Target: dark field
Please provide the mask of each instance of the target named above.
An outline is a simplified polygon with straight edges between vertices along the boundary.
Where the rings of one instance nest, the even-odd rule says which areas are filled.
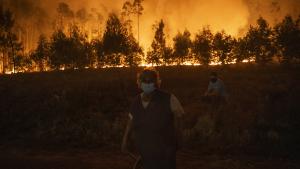
[[[243,66],[213,67],[175,67],[159,68],[162,80],[162,88],[175,94],[182,103],[186,113],[184,119],[184,135],[182,147],[178,154],[178,169],[215,169],[219,168],[230,169],[238,168],[243,169],[266,169],[270,168],[287,169],[300,168],[299,158],[300,154],[300,70],[299,66],[282,67],[275,65],[260,67],[253,65],[241,65]],[[131,168],[134,161],[128,156],[123,154],[119,151],[122,134],[124,130],[129,106],[132,99],[138,92],[135,82],[137,70],[126,68],[114,69],[74,71],[28,74],[19,74],[11,76],[0,76],[0,168],[15,169],[29,168],[48,169],[98,169]],[[218,106],[205,103],[200,99],[207,87],[209,74],[212,70],[218,71],[225,84],[230,95],[229,103]]]

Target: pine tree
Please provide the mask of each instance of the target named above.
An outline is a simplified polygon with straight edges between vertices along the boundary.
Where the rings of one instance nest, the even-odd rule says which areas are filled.
[[[130,66],[134,66],[138,64],[140,61],[140,55],[142,54],[142,50],[138,43],[135,39],[132,34],[124,25],[121,21],[116,14],[110,14],[109,18],[108,18],[105,31],[103,37],[102,46],[103,44],[103,54],[105,57],[105,59],[109,65],[116,65],[125,64]]]
[[[252,59],[251,56],[250,52],[248,48],[248,43],[246,37],[241,37],[243,38],[240,38],[234,41],[233,53],[233,57],[235,58],[237,63],[240,63],[245,60],[250,60]]]
[[[46,66],[49,64],[50,49],[50,45],[48,41],[47,40],[46,36],[42,34],[42,36],[41,34],[38,41],[38,45],[32,56],[33,61],[38,65],[40,71],[44,71]]]
[[[147,62],[152,64],[159,65],[162,63],[162,60],[167,60],[165,53],[166,47],[166,42],[164,30],[165,25],[162,19],[154,28],[155,30],[155,35],[151,45],[151,49],[147,54]]]
[[[276,39],[276,43],[278,48],[279,54],[281,57],[281,61],[284,63],[289,63],[293,61],[294,60],[300,59],[300,28],[296,20],[295,22],[291,16],[286,16],[282,21],[275,26]]]
[[[5,73],[7,68],[8,68],[10,62],[9,58],[10,60],[8,53],[9,55],[9,47],[10,49],[12,45],[12,41],[15,39],[15,35],[12,33],[12,29],[14,25],[14,22],[13,13],[9,10],[3,8],[5,7],[1,6],[0,7],[0,52],[2,56],[1,58],[2,62],[2,73]]]
[[[250,54],[255,57],[256,62],[260,64],[265,64],[271,62],[273,57],[276,52],[276,50],[274,42],[274,37],[272,29],[269,26],[266,20],[261,17],[257,20],[257,25],[258,26],[254,27],[251,26],[246,36]]]
[[[212,59],[212,45],[213,35],[210,30],[208,26],[207,28],[202,28],[204,29],[197,34],[196,34],[195,38],[193,42],[192,49],[195,59],[199,61],[200,63],[205,65],[209,65]]]
[[[232,53],[233,45],[233,40],[231,36],[226,34],[223,30],[222,32],[217,32],[214,37],[213,40],[212,45],[213,43],[213,49],[215,57],[217,57],[219,62],[223,63],[221,64],[223,65],[228,63],[232,61],[233,61]]]
[[[63,31],[61,30],[57,30],[52,34],[50,48],[50,52],[51,52],[49,60],[50,60],[50,66],[55,69],[66,68],[68,65],[68,46],[70,46],[70,43],[67,37]]]
[[[184,61],[188,60],[192,43],[190,36],[191,36],[190,32],[187,30],[186,30],[182,33],[178,32],[178,34],[173,38],[174,44],[174,56],[178,63],[178,64],[182,64]]]

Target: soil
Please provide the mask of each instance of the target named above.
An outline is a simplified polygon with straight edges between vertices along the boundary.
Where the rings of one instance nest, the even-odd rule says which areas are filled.
[[[0,160],[0,168],[5,169],[132,169],[135,161],[129,156],[115,150],[80,150],[76,149],[70,150],[23,150],[12,149],[1,151]],[[177,169],[296,169],[300,168],[300,164],[299,160],[284,159],[279,157],[237,156],[216,155],[212,154],[200,155],[199,153],[183,151],[179,151],[177,154]]]

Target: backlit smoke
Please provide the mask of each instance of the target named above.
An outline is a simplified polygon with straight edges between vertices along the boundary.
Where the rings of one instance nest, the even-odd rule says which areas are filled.
[[[300,14],[300,0],[144,0],[143,4],[144,8],[143,14],[140,19],[140,43],[147,50],[151,43],[153,36],[153,32],[152,28],[154,23],[162,19],[166,22],[166,33],[170,43],[177,32],[187,29],[193,34],[197,33],[203,26],[209,25],[213,32],[224,30],[228,33],[234,36],[242,36],[245,32],[250,24],[255,24],[256,20],[259,16],[266,18],[271,25],[280,21],[285,15],[289,14],[296,17]],[[63,2],[69,5],[71,11],[76,15],[79,10],[86,11],[86,17],[88,21],[85,26],[96,29],[103,29],[105,25],[105,20],[110,12],[120,13],[125,0],[1,0],[5,7],[9,7],[15,14],[17,22],[18,32],[25,43],[25,47],[29,50],[35,46],[38,36],[42,33],[50,35],[54,27],[54,20],[58,18],[57,9],[59,3]],[[133,18],[133,30],[135,35],[137,35],[137,21],[135,17]],[[84,12],[81,12],[83,17]]]

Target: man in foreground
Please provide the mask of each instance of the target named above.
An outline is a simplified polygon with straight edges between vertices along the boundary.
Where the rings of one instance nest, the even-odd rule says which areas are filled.
[[[141,156],[142,164],[144,169],[176,169],[176,160],[177,138],[180,134],[179,119],[185,113],[178,99],[172,94],[170,94],[159,89],[161,81],[157,71],[149,69],[146,69],[138,75],[137,85],[143,92],[136,97],[133,102],[131,107],[131,111],[129,115],[129,121],[123,138],[122,147],[122,152],[126,151],[128,137],[131,129],[134,134],[134,141]]]

